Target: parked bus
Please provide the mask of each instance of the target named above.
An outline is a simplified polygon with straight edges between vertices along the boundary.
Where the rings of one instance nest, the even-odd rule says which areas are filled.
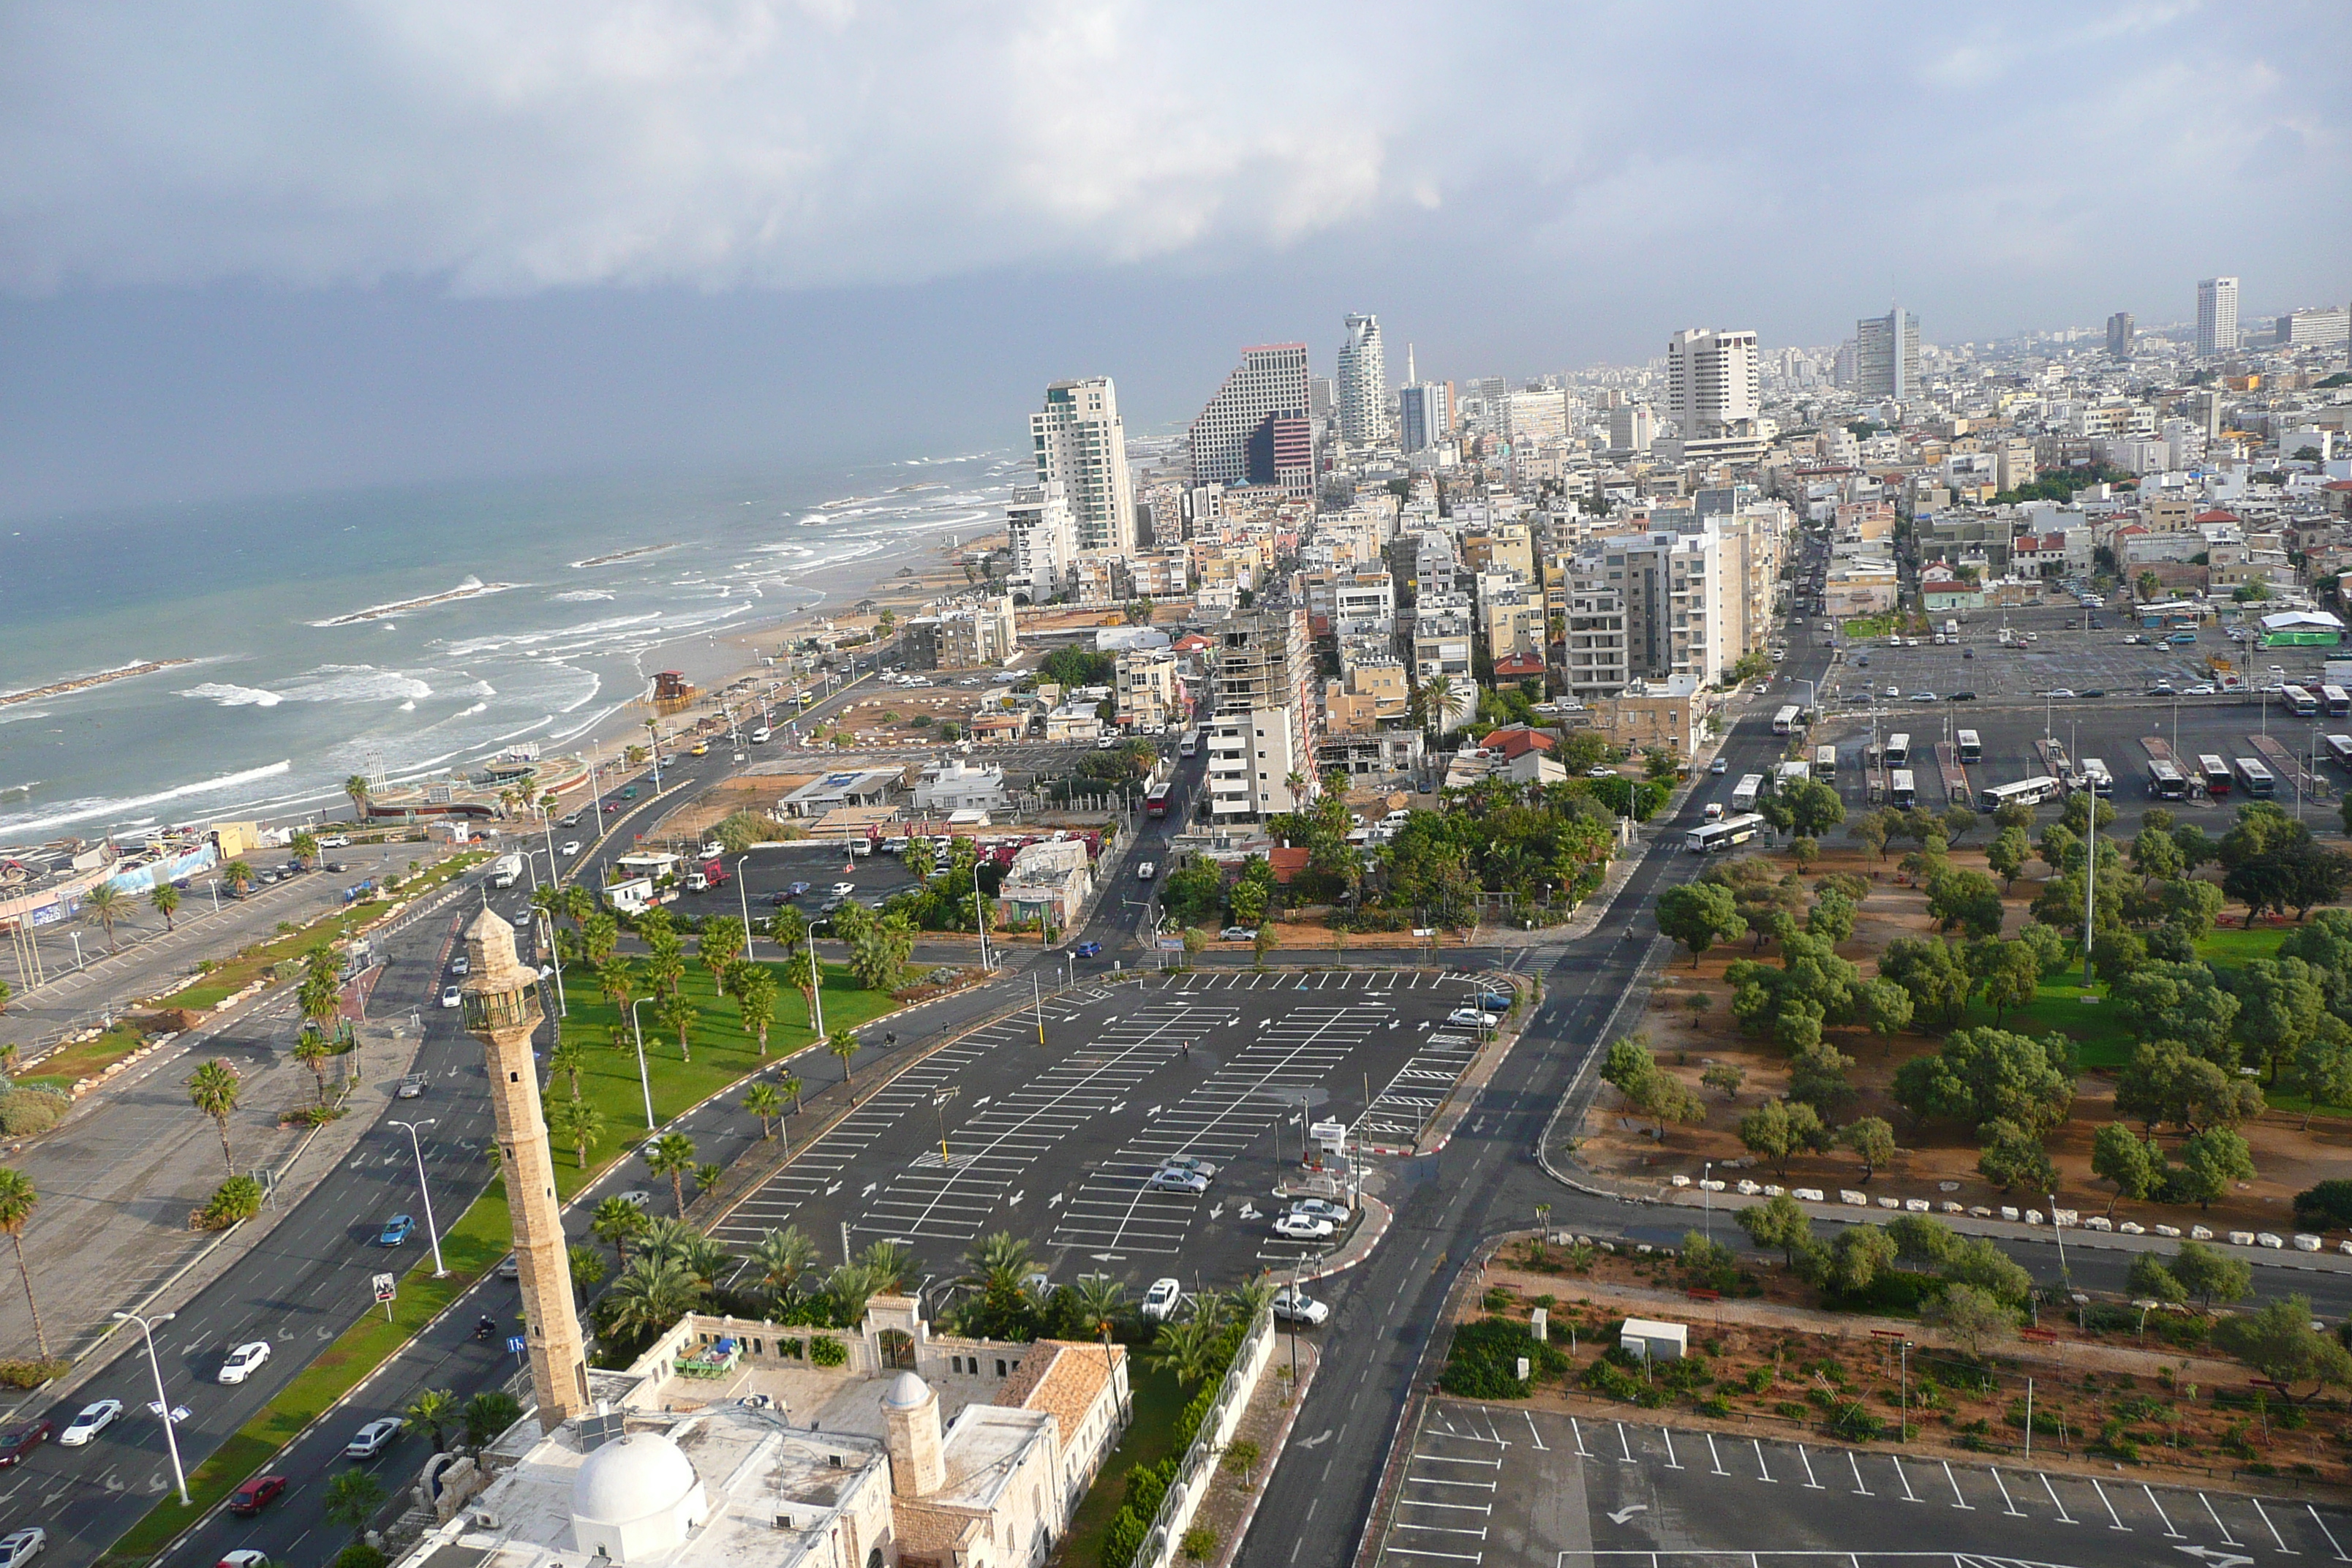
[[[1788,788],[1798,783],[1807,781],[1811,776],[1810,765],[1802,761],[1786,761],[1776,765],[1773,776],[1773,786],[1776,791]]]
[[[1916,804],[1916,789],[1914,774],[1909,769],[1895,769],[1891,772],[1888,795],[1889,804],[1902,807],[1907,807]]]
[[[2289,684],[2284,687],[2281,693],[2282,701],[2289,712],[2296,716],[2310,716],[2315,713],[2318,706],[2317,700],[2309,690],[2299,685]]]
[[[1146,814],[1149,818],[1163,818],[1168,816],[1172,788],[1171,782],[1154,784],[1147,793],[1145,800]]]
[[[1773,733],[1777,735],[1787,735],[1792,733],[1799,724],[1802,710],[1797,705],[1790,704],[1780,708],[1774,716],[1772,726]]]
[[[2239,787],[2250,797],[2259,799],[2273,797],[2275,790],[2275,778],[2264,763],[2255,758],[2242,757],[2232,760],[2232,771]]]
[[[2108,798],[2114,795],[2114,779],[2103,760],[2094,757],[2085,757],[2081,765],[2084,785],[2097,798]]]
[[[1979,732],[1969,728],[1958,731],[1957,737],[1959,761],[1965,764],[1981,761],[1982,748]]]
[[[2331,734],[2325,737],[2326,747],[2330,759],[2341,767],[2352,769],[2352,735]]]
[[[2147,788],[2150,798],[2160,800],[2183,800],[2188,797],[2189,786],[2189,780],[2176,763],[2157,757],[2147,763]]]
[[[2060,781],[2048,775],[2038,775],[2009,784],[1986,786],[1977,792],[1979,809],[1990,814],[2013,801],[2031,805],[2038,805],[2057,797],[2061,792]]]
[[[1188,731],[1180,737],[1178,751],[1180,758],[1190,758],[1197,752],[1197,735],[1195,731]]]
[[[1686,835],[1686,847],[1690,852],[1702,854],[1717,852],[1752,840],[1765,825],[1765,819],[1759,815],[1748,813],[1735,816],[1690,830]]]
[[[2224,759],[2219,754],[2207,753],[2199,755],[2198,769],[2209,795],[2217,796],[2230,793],[2232,783],[2231,772]]]
[[[2327,717],[2345,717],[2352,714],[2352,694],[2340,685],[2324,684],[2320,693]]]
[[[1742,776],[1735,786],[1730,798],[1730,806],[1733,814],[1751,813],[1764,786],[1763,774],[1750,773]]]
[[[1836,747],[1825,744],[1815,748],[1813,766],[1815,775],[1823,776],[1833,774],[1836,770]]]
[[[1889,736],[1885,748],[1885,759],[1889,767],[1898,767],[1906,764],[1909,762],[1910,737],[1907,732],[1897,732]]]

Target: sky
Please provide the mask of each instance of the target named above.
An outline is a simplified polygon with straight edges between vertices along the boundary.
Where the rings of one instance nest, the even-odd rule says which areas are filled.
[[[1766,344],[1830,344],[1898,300],[1943,343],[2099,321],[2122,308],[2149,323],[2189,318],[2199,277],[2238,274],[2247,317],[2352,295],[2352,78],[2338,4],[1593,5],[912,0],[222,0],[198,7],[20,0],[0,11],[0,517],[47,517],[131,504],[625,466],[850,461],[1016,445],[1048,380],[1110,374],[1132,430],[1174,428],[1199,408],[1245,343],[1305,339],[1327,374],[1349,310],[1380,314],[1397,380],[1411,341],[1423,376],[1520,375],[1652,358],[1680,326],[1753,327]]]

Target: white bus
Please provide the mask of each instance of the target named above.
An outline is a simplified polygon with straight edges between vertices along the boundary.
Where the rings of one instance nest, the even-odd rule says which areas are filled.
[[[2232,771],[2240,787],[2249,796],[2254,798],[2270,798],[2274,795],[2275,780],[2268,768],[2257,759],[2246,757],[2233,759]]]
[[[1801,710],[1798,705],[1793,704],[1781,707],[1774,716],[1772,726],[1773,733],[1777,735],[1787,735],[1792,733],[1799,725]]]
[[[1833,774],[1836,771],[1836,747],[1825,744],[1816,748],[1812,765],[1814,773],[1822,776]]]
[[[2283,703],[2293,715],[2299,716],[2311,716],[2317,711],[2317,699],[2306,689],[2299,685],[2289,684],[2283,688],[2281,694]]]
[[[2211,795],[2220,795],[2229,794],[2233,781],[2226,761],[2220,754],[2205,753],[2199,756],[2198,770],[2208,794]]]
[[[1735,786],[1730,798],[1730,806],[1733,814],[1751,813],[1765,784],[1762,774],[1750,773],[1742,776]]]
[[[1896,769],[1890,772],[1888,792],[1889,803],[1894,805],[1906,807],[1916,804],[1916,785],[1914,774],[1909,769]]]
[[[1728,848],[1753,839],[1765,825],[1765,819],[1758,814],[1748,813],[1729,816],[1691,830],[1686,835],[1686,848],[1693,853],[1711,853]]]
[[[1809,764],[1801,761],[1788,761],[1777,764],[1774,773],[1774,786],[1776,790],[1787,788],[1797,783],[1805,782],[1811,776]]]
[[[2339,766],[2352,769],[2352,735],[2330,734],[2325,737],[2326,747],[2330,759]]]
[[[2331,683],[2322,685],[2320,694],[2326,715],[2332,717],[2345,717],[2352,714],[2352,695],[2342,686]]]
[[[1195,754],[1197,746],[1196,731],[1187,731],[1180,738],[1178,751],[1181,758],[1190,758]]]
[[[2080,765],[2084,785],[2097,798],[2108,798],[2114,795],[2114,779],[2103,760],[2094,757],[2085,757]]]
[[[2147,766],[2147,789],[2151,798],[2160,800],[2183,800],[2189,796],[2189,782],[2179,765],[2168,759],[2151,759]]]
[[[1909,762],[1910,738],[1907,732],[1895,732],[1888,737],[1884,751],[1885,763],[1890,767],[1901,767]]]
[[[1963,763],[1971,763],[1981,761],[1982,748],[1979,732],[1971,729],[1962,729],[1958,731],[1957,739],[1958,760]]]
[[[1979,810],[1990,813],[2013,801],[2031,805],[2038,805],[2055,798],[2061,794],[2061,785],[2056,778],[2046,775],[2037,775],[2009,784],[1985,786],[1977,792]]]

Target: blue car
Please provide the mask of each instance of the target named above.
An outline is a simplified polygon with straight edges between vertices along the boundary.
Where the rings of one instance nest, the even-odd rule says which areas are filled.
[[[411,1215],[400,1215],[394,1216],[384,1225],[377,1238],[377,1245],[387,1247],[401,1247],[412,1237],[415,1223]]]
[[[1073,951],[1075,957],[1083,959],[1098,957],[1102,951],[1101,942],[1089,941],[1077,945]]]

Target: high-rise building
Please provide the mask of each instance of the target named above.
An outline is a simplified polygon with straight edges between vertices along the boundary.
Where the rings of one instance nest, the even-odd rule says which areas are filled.
[[[1554,390],[1526,390],[1506,394],[1502,405],[1503,436],[1516,447],[1548,442],[1564,441],[1567,434],[1567,394]]]
[[[2116,311],[2107,319],[2107,351],[2111,356],[2120,359],[2129,359],[2133,353],[2136,324],[2133,313],[2126,311]]]
[[[1416,453],[1441,445],[1451,434],[1450,399],[1446,384],[1429,383],[1407,385],[1400,391],[1401,445],[1406,453]]]
[[[1035,466],[1040,486],[1059,485],[1069,511],[1078,550],[1131,552],[1137,545],[1133,493],[1113,382],[1106,376],[1053,383],[1046,391],[1045,409],[1030,417]]]
[[[2197,298],[2197,353],[2203,358],[2234,352],[2238,346],[2238,301],[2239,279],[2234,277],[2218,277],[2199,281]]]
[[[1214,627],[1210,658],[1212,718],[1202,726],[1208,748],[1207,775],[1212,817],[1217,821],[1265,816],[1296,810],[1304,803],[1316,777],[1311,722],[1316,687],[1306,600],[1277,598],[1228,617]],[[1294,776],[1303,781],[1304,788],[1293,788]]]
[[[1387,397],[1383,345],[1376,316],[1350,314],[1345,318],[1346,335],[1339,353],[1335,381],[1339,428],[1342,437],[1352,445],[1373,445],[1388,437]]]
[[[1655,417],[1647,405],[1626,405],[1612,408],[1609,413],[1610,447],[1612,452],[1634,455],[1646,455],[1656,437]]]
[[[2342,306],[2300,309],[2275,318],[2273,342],[2292,347],[2317,346],[2346,342],[2352,334],[2352,311]]]
[[[1290,489],[1292,479],[1252,479],[1251,463],[1253,443],[1265,431],[1264,448],[1270,459],[1278,447],[1295,456],[1297,444],[1293,435],[1277,443],[1266,426],[1276,419],[1295,420],[1304,426],[1309,418],[1308,355],[1305,342],[1258,345],[1244,349],[1242,362],[1191,426],[1191,455],[1194,482],[1231,485],[1279,482]],[[1313,494],[1311,426],[1307,442],[1306,472],[1295,477],[1298,494]]]
[[[1676,332],[1669,341],[1668,376],[1670,411],[1686,441],[1726,434],[1736,422],[1759,418],[1761,409],[1760,379],[1756,334],[1752,331],[1690,329]]]
[[[1916,395],[1918,383],[1919,345],[1917,320],[1897,305],[1884,317],[1858,320],[1856,340],[1856,389],[1863,397],[1905,399]]]
[[[1075,566],[1077,546],[1074,521],[1061,483],[1052,482],[1038,487],[1016,489],[1006,507],[1006,521],[1013,559],[1009,585],[1028,593],[1032,603],[1042,603],[1061,592]]]

